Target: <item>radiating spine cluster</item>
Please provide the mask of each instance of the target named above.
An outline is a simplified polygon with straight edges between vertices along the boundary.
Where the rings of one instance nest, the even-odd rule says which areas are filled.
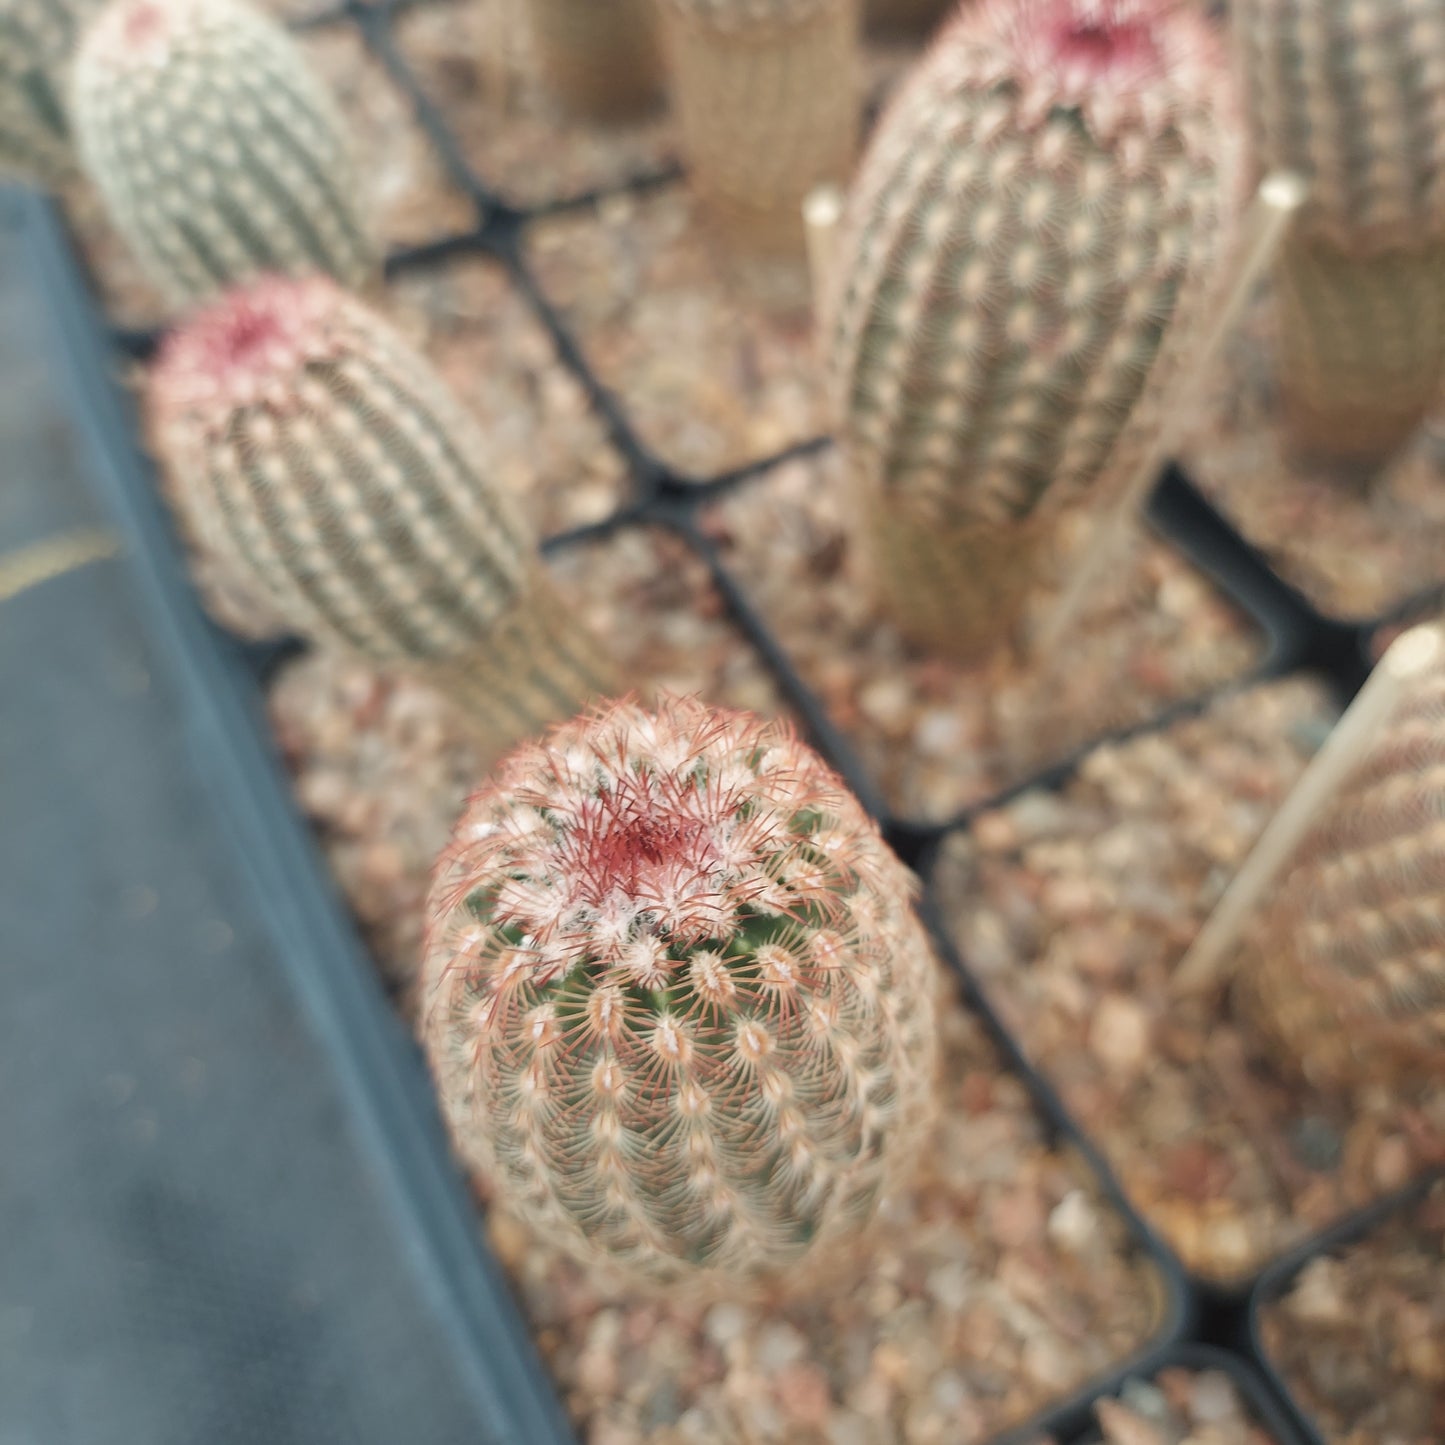
[[[1439,397],[1445,369],[1445,8],[1404,0],[1236,0],[1232,6],[1252,139],[1261,168],[1290,168],[1306,178],[1311,194],[1278,266],[1279,380],[1299,448],[1376,467],[1407,440]]]
[[[1338,1087],[1388,1083],[1410,1086],[1445,1077],[1445,665],[1436,664],[1398,702],[1371,749],[1297,850],[1246,947],[1237,983],[1246,1008],[1296,1068],[1315,1084]]]
[[[91,0],[0,0],[0,173],[50,185],[65,179],[74,168],[65,103],[65,73],[75,43],[77,17],[95,6]]]
[[[358,198],[359,179],[340,118],[293,42],[276,22],[239,0],[111,0],[86,32],[74,69],[73,113],[80,154],[116,225],[158,288],[176,304],[191,303],[257,273],[328,273],[351,287],[365,284],[377,270],[378,254]]]
[[[381,318],[325,277],[264,279],[233,291],[194,316],[170,338],[148,381],[151,434],[173,504],[197,547],[224,567],[265,609],[302,635],[344,647],[378,664],[405,666],[451,695],[475,729],[494,747],[508,746],[612,687],[613,679],[593,640],[571,616],[543,574],[533,542],[505,496],[488,480],[482,437],[438,376]]]
[[[547,87],[565,106],[584,116],[602,120],[622,119],[644,112],[660,98],[664,82],[654,0],[528,0],[532,40],[537,67]]]
[[[521,1217],[584,1260],[650,1283],[738,1289],[784,1270],[792,1283],[831,1267],[872,1216],[880,1195],[902,1182],[929,1125],[937,1049],[932,956],[911,906],[912,879],[844,786],[786,725],[667,696],[653,712],[625,700],[518,750],[469,803],[432,881],[425,972],[428,1050],[458,1145]]]
[[[826,325],[838,422],[884,600],[906,634],[925,646],[968,660],[1006,636],[1037,576],[1062,508],[1127,484],[1160,420],[1159,408],[1230,232],[1237,187],[1226,68],[1206,21],[1163,0],[984,0],[949,23],[880,125],[849,198]]]
[[[802,200],[815,185],[844,182],[855,158],[860,118],[861,86],[858,0],[662,0],[674,109],[678,115],[691,184],[707,208],[712,223],[732,246],[745,252],[784,256],[803,255]]]

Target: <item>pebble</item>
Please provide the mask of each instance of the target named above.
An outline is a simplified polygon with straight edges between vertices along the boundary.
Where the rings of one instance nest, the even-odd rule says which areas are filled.
[[[1100,1427],[1109,1445],[1167,1445],[1166,1439],[1154,1425],[1121,1402],[1107,1399],[1099,1401],[1095,1408]]]
[[[708,1339],[720,1347],[724,1346],[742,1337],[753,1325],[753,1315],[745,1306],[729,1301],[712,1306],[705,1317],[704,1331]]]
[[[1133,1074],[1140,1069],[1149,1055],[1150,1027],[1148,1015],[1139,1004],[1121,994],[1109,994],[1098,1003],[1089,1029],[1088,1040],[1090,1049],[1107,1070],[1121,1074]]]
[[[804,1357],[808,1348],[807,1341],[801,1333],[790,1325],[782,1322],[773,1322],[764,1327],[758,1335],[754,1352],[754,1358],[759,1368],[770,1374],[774,1374]]]
[[[1203,1371],[1194,1378],[1190,1392],[1190,1413],[1197,1422],[1204,1424],[1222,1423],[1237,1415],[1239,1407],[1234,1387],[1228,1376],[1219,1371]]]
[[[1050,1213],[1047,1228],[1049,1238],[1061,1247],[1072,1253],[1080,1253],[1098,1237],[1099,1221],[1095,1207],[1083,1191],[1076,1189],[1070,1191]]]

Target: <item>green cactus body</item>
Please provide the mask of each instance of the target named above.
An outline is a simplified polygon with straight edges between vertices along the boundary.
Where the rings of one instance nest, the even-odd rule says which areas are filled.
[[[0,173],[52,185],[66,179],[75,169],[60,82],[75,42],[76,13],[88,7],[59,0],[0,0]]]
[[[841,439],[866,520],[879,590],[901,630],[921,645],[970,662],[1007,636],[1049,550],[1059,513],[1087,498],[1102,503],[1136,471],[1160,422],[1159,404],[1176,373],[1237,203],[1225,67],[1205,21],[1160,0],[1027,0],[971,8],[949,23],[883,119],[848,200],[825,324]]]
[[[377,273],[378,253],[358,203],[358,178],[339,116],[292,41],[276,22],[237,0],[111,0],[83,37],[73,73],[72,108],[79,152],[116,225],[158,288],[177,304],[189,304],[258,273],[328,273],[349,286],[362,286]]]
[[[814,186],[845,181],[856,155],[861,106],[861,67],[857,0],[661,0],[671,77],[672,104],[679,118],[690,181],[708,211],[711,224],[735,250],[767,256],[802,257],[804,246],[801,201]]]
[[[538,69],[549,90],[570,109],[586,117],[602,120],[622,120],[647,111],[660,99],[663,87],[663,72],[653,0],[528,0],[533,44]]]
[[[1445,667],[1439,666],[1412,685],[1382,727],[1376,742],[1299,847],[1248,938],[1237,974],[1241,1004],[1295,1069],[1316,1085],[1345,1088],[1379,1082],[1416,1086],[1430,1079],[1445,1080],[1445,694]]]
[[[588,634],[570,617],[542,572],[534,544],[506,499],[487,479],[482,437],[432,369],[376,315],[325,277],[302,279],[265,278],[225,295],[173,333],[149,378],[147,400],[152,437],[174,507],[192,541],[266,611],[300,634],[346,648],[378,664],[407,667],[453,697],[475,729],[494,747],[508,746],[612,687],[614,680]]]
[[[838,1267],[838,1250],[861,1236],[881,1195],[903,1182],[930,1125],[936,1060],[935,967],[911,904],[913,881],[840,781],[783,724],[667,696],[654,712],[617,702],[517,751],[469,803],[432,880],[424,974],[427,1048],[458,1146],[521,1218],[589,1264],[650,1284],[737,1291],[784,1273],[793,1285]]]
[[[1311,191],[1278,267],[1281,388],[1297,449],[1376,469],[1409,438],[1437,400],[1445,377],[1445,62],[1445,8],[1415,0],[1234,0],[1232,11],[1252,140],[1260,169],[1289,168],[1306,178]]]

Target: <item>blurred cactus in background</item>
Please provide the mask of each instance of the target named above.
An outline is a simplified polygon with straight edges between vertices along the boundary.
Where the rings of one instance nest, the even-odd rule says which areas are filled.
[[[858,0],[662,0],[673,107],[679,119],[690,182],[707,209],[709,222],[732,248],[746,254],[800,258],[804,255],[802,200],[818,184],[845,181],[856,157],[861,105],[861,65]]]
[[[1368,752],[1300,845],[1275,887],[1242,953],[1236,987],[1244,1007],[1296,1071],[1318,1086],[1347,1087],[1379,1083],[1413,1086],[1445,1077],[1445,665],[1437,662],[1396,704]]]
[[[469,804],[432,880],[425,972],[428,1050],[459,1148],[521,1217],[592,1266],[615,1267],[637,1281],[739,1290],[776,1275],[817,1284],[869,1221],[880,1195],[902,1184],[931,1123],[936,1066],[935,965],[911,904],[914,882],[840,780],[783,724],[668,696],[652,712],[622,701],[517,750]]]
[[[359,179],[340,118],[292,40],[276,22],[237,0],[109,0],[83,36],[73,76],[73,115],[81,159],[121,234],[158,288],[175,304],[191,303],[230,284],[264,272],[327,272],[347,285],[360,286],[378,272],[378,253],[358,201]]]
[[[1230,9],[1240,55],[1248,120],[1260,168],[1290,168],[1306,178],[1311,194],[1277,269],[1278,379],[1298,449],[1376,471],[1412,434],[1439,397],[1445,374],[1445,6],[1413,0],[1236,0]]]
[[[509,501],[488,479],[483,439],[439,377],[383,320],[327,278],[306,279],[264,278],[228,294],[193,316],[169,338],[148,380],[148,419],[172,503],[196,547],[215,560],[269,612],[301,635],[341,646],[377,664],[403,666],[449,694],[476,732],[493,748],[509,746],[613,686],[596,643],[570,614],[542,570],[534,543]]]
[[[75,166],[64,103],[66,71],[76,40],[77,20],[95,7],[95,0],[0,0],[0,174],[51,186],[69,177]]]
[[[663,69],[653,0],[527,0],[536,65],[547,88],[562,104],[582,116],[603,121],[624,119],[645,112],[660,99],[663,89]]]
[[[1087,497],[1102,504],[1138,470],[1225,245],[1238,198],[1227,68],[1208,21],[1166,0],[1014,0],[970,7],[948,25],[884,116],[848,201],[825,321],[841,439],[863,514],[861,529],[885,604],[905,634],[926,647],[969,661],[1005,642],[1038,578],[1062,509]]]

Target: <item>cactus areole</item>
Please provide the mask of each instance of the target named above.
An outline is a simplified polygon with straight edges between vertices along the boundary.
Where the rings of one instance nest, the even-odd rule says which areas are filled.
[[[652,1283],[719,1281],[735,1287],[785,1269],[802,1274],[866,1225],[883,1190],[900,1181],[927,1124],[936,1053],[930,952],[911,908],[912,880],[842,783],[782,724],[667,697],[653,713],[624,700],[513,753],[493,782],[472,798],[437,869],[428,906],[426,1040],[458,1143],[522,1218],[583,1259]]]

